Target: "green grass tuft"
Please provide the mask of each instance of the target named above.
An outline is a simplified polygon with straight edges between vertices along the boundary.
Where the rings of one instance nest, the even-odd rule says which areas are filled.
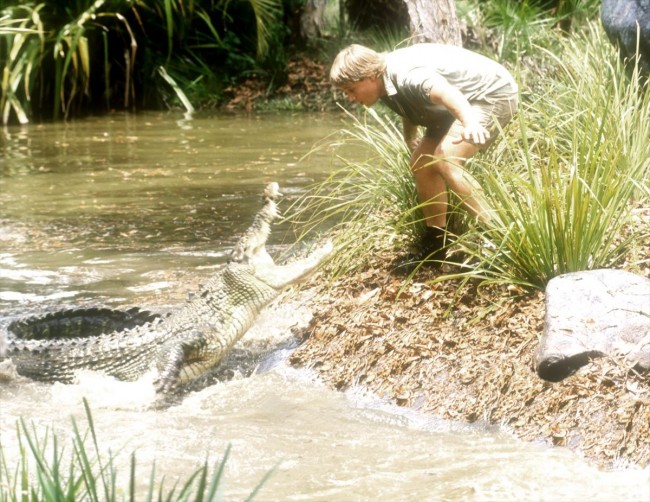
[[[222,500],[224,469],[230,453],[229,445],[222,459],[211,469],[206,462],[196,470],[180,485],[177,481],[168,491],[164,486],[164,479],[156,481],[155,463],[151,471],[147,496],[136,493],[135,485],[136,475],[136,455],[132,453],[127,488],[118,486],[118,472],[113,454],[109,451],[107,457],[101,453],[90,408],[84,398],[88,430],[82,433],[75,420],[72,421],[74,433],[70,452],[60,447],[57,437],[47,429],[41,438],[35,428],[29,428],[22,418],[16,426],[20,452],[18,464],[13,471],[0,442],[0,500],[11,502],[32,502],[77,501],[109,502],[124,499],[124,494],[128,494],[128,501],[140,500],[150,502],[154,500],[195,501],[201,500],[212,501]],[[275,467],[269,471],[252,491],[246,500],[252,500],[274,471]]]

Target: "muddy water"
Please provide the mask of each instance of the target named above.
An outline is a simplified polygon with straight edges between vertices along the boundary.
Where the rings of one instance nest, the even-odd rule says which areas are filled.
[[[258,495],[257,500],[650,500],[648,472],[628,468],[612,472],[599,472],[568,451],[518,442],[504,431],[445,422],[400,409],[354,388],[344,394],[325,389],[311,374],[288,367],[284,361],[293,343],[291,328],[305,325],[310,316],[294,296],[264,312],[213,382],[165,409],[157,409],[149,375],[138,382],[124,383],[94,374],[82,374],[77,385],[46,385],[13,378],[0,383],[0,438],[10,470],[17,466],[19,445],[14,426],[22,416],[40,432],[55,430],[65,445],[72,433],[71,416],[85,429],[84,397],[90,404],[100,448],[114,452],[119,484],[126,489],[131,451],[137,454],[137,490],[145,494],[154,459],[159,480],[163,475],[169,488],[178,477],[183,480],[206,460],[212,465],[232,446],[225,474],[224,500],[242,500],[271,468],[277,467]],[[187,118],[144,113],[0,131],[0,309],[3,318],[53,307],[85,304],[146,305],[162,309],[181,301],[188,290],[219,269],[237,233],[243,230],[259,207],[259,193],[266,181],[279,181],[289,201],[331,170],[333,154],[326,152],[301,160],[314,143],[340,126],[339,117],[306,115],[223,116]],[[292,236],[282,224],[273,236],[270,249],[279,254]]]
[[[257,208],[261,190],[268,181],[280,181],[288,203],[307,186],[322,178],[332,166],[326,151],[305,162],[299,161],[319,139],[334,131],[339,118],[307,115],[297,116],[206,117],[189,120],[161,115],[143,114],[6,130],[0,133],[0,221],[0,263],[2,267],[0,300],[19,301],[41,300],[44,295],[72,298],[101,296],[130,298],[138,288],[151,287],[153,279],[198,267],[223,263],[223,252],[246,226]],[[283,226],[273,236],[272,246],[282,241]]]

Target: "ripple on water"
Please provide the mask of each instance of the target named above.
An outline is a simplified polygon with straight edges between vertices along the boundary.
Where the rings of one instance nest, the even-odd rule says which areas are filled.
[[[2,291],[0,294],[0,301],[4,301],[18,303],[38,303],[58,300],[77,296],[81,292],[77,291],[58,291],[47,294],[23,293],[16,291]]]
[[[40,285],[46,285],[54,283],[61,275],[53,271],[22,268],[26,266],[16,263],[18,262],[12,262],[13,268],[7,268],[4,267],[0,268],[0,279],[8,280],[22,283]]]

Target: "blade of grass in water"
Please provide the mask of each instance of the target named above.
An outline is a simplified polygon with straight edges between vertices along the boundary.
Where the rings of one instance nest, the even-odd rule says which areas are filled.
[[[29,428],[23,419],[19,420],[16,429],[20,454],[15,475],[11,470],[3,446],[0,442],[0,500],[83,500],[112,502],[121,499],[117,484],[118,474],[114,455],[109,452],[106,461],[101,451],[99,439],[96,433],[93,419],[88,403],[84,398],[88,432],[82,433],[73,419],[73,454],[69,455],[60,447],[57,436],[46,429],[41,440],[34,427]],[[130,457],[129,469],[130,475],[124,493],[129,493],[129,500],[152,500],[157,486],[157,500],[220,500],[225,467],[230,451],[230,444],[224,456],[210,474],[207,462],[196,470],[180,485],[177,481],[170,490],[164,490],[164,476],[160,481],[156,481],[155,461],[151,470],[147,495],[145,499],[139,499],[136,490],[136,457],[134,452]],[[254,488],[247,500],[251,500],[260,490],[274,471],[274,466]],[[92,451],[87,448],[87,438],[92,440]],[[67,468],[64,460],[70,458]]]

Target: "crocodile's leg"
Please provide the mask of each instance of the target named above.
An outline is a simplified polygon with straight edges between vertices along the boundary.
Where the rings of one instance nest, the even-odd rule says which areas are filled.
[[[161,363],[159,369],[158,376],[154,384],[157,393],[168,393],[175,389],[180,379],[180,374],[184,364],[186,364],[192,353],[200,352],[201,348],[207,345],[205,335],[199,331],[194,331],[184,340],[178,343],[174,344],[166,354],[164,359]]]

